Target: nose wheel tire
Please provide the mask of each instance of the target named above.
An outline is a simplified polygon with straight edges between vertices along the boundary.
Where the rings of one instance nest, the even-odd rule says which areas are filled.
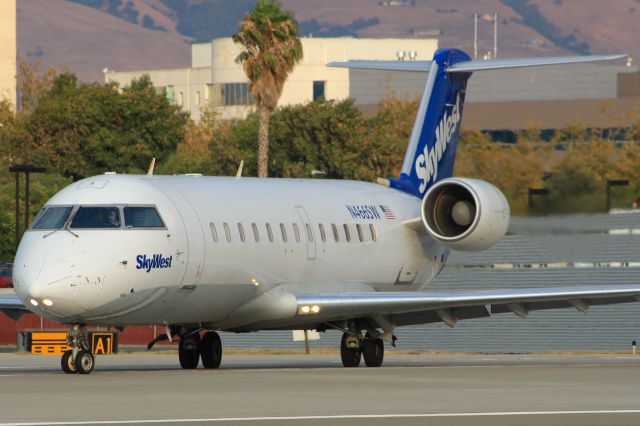
[[[89,374],[94,368],[95,364],[95,360],[92,354],[86,350],[82,349],[78,351],[75,360],[75,366],[79,374]]]
[[[365,364],[368,367],[379,367],[382,365],[384,357],[384,343],[381,339],[373,338],[369,338],[366,336],[363,342],[362,347],[362,352]]]
[[[68,350],[63,353],[61,360],[61,366],[64,373],[69,374],[73,374],[77,372],[77,370],[75,366],[75,362],[73,358],[73,352],[72,350]]]
[[[222,351],[222,347],[220,338],[217,332],[209,331],[203,337],[201,347],[200,354],[204,368],[209,369],[218,369],[221,363]]]
[[[199,337],[196,333],[195,335],[188,338],[181,338],[179,344],[179,360],[180,366],[184,369],[193,369],[197,368],[199,362],[200,356],[199,341]]]
[[[344,333],[342,337],[340,348],[341,356],[342,363],[344,367],[359,367],[361,360],[361,356],[362,354],[360,348],[349,348],[347,345],[348,334]]]

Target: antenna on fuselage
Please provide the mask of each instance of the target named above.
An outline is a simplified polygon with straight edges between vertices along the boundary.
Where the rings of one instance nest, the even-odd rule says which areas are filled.
[[[150,164],[147,174],[147,176],[153,176],[155,165],[156,160],[155,157],[153,157]]]
[[[241,160],[236,174],[236,178],[238,178],[242,177],[243,168],[244,162],[245,161]]]

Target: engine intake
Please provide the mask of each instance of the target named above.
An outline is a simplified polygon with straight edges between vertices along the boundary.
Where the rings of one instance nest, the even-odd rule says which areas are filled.
[[[435,239],[450,248],[465,251],[477,251],[486,249],[492,246],[505,235],[509,224],[510,212],[507,200],[499,189],[485,181],[473,179],[459,178],[448,178],[437,183],[428,190],[422,202],[422,216],[423,222],[429,234]]]

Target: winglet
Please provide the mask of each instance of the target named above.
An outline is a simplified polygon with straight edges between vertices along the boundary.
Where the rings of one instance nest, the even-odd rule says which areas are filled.
[[[154,171],[155,167],[156,158],[154,157],[153,157],[150,163],[150,165],[148,169],[147,176],[153,176]]]

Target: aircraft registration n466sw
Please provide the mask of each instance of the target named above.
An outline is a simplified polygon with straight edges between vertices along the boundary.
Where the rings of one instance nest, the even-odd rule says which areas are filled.
[[[640,286],[622,286],[519,289],[436,293],[428,291],[428,285],[444,267],[450,249],[472,251],[488,249],[507,232],[511,209],[501,191],[488,182],[452,176],[467,82],[475,71],[617,59],[623,55],[474,61],[460,50],[438,49],[432,61],[353,61],[329,65],[354,68],[429,72],[399,177],[378,184],[354,181],[229,177],[129,175],[106,174],[77,181],[60,191],[48,201],[20,242],[14,265],[14,282],[17,298],[3,298],[0,307],[6,310],[27,309],[43,317],[69,324],[68,345],[73,348],[62,355],[62,369],[68,373],[89,373],[95,364],[87,342],[86,326],[164,325],[168,333],[159,337],[179,342],[179,363],[184,369],[220,367],[223,349],[217,331],[245,332],[280,329],[335,329],[343,332],[339,346],[344,367],[379,366],[383,363],[385,342],[395,344],[394,330],[400,326],[437,322],[453,326],[459,320],[489,316],[493,313],[513,312],[520,317],[535,309],[573,308],[583,311],[594,305],[639,301]]]

